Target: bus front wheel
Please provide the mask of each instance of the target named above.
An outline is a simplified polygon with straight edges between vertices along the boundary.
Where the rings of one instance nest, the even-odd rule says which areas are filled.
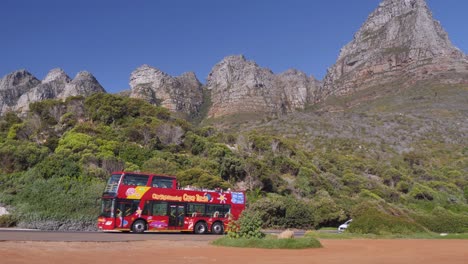
[[[224,233],[224,227],[222,223],[220,222],[215,222],[212,226],[212,233],[217,234],[219,235]]]
[[[146,229],[146,222],[142,220],[138,220],[136,221],[135,221],[132,227],[132,231],[135,233],[143,233]]]
[[[206,233],[207,229],[207,227],[206,223],[202,222],[198,222],[195,226],[194,231],[195,234],[202,234]]]

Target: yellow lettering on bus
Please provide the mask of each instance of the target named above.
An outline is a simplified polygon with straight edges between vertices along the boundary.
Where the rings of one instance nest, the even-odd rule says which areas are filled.
[[[156,200],[160,200],[175,201],[182,201],[183,196],[162,195],[164,194],[152,194],[152,199]]]
[[[183,200],[188,202],[192,202],[195,201],[195,196],[187,195],[189,194],[184,194],[183,196]]]
[[[199,202],[207,202],[209,201],[207,196],[202,196],[197,194],[196,197],[196,201]]]

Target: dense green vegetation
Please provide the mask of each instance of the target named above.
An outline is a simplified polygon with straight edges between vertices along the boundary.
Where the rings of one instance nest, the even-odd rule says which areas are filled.
[[[460,131],[454,128],[453,136],[442,134],[436,129],[418,129],[420,135],[412,137],[406,131],[416,129],[419,124],[428,124],[422,116],[383,113],[375,114],[350,113],[350,117],[340,114],[331,118],[328,114],[323,117],[312,114],[314,123],[291,118],[294,123],[281,126],[270,120],[249,127],[220,131],[211,126],[199,126],[173,116],[164,108],[153,106],[142,101],[108,94],[97,94],[88,98],[72,97],[65,101],[49,100],[31,104],[29,113],[24,117],[10,112],[0,118],[0,203],[8,207],[19,223],[50,221],[71,221],[93,223],[97,217],[99,206],[95,201],[100,196],[109,173],[116,170],[147,171],[176,175],[182,185],[244,189],[248,194],[248,213],[257,214],[264,227],[319,228],[325,226],[336,226],[352,216],[354,232],[371,233],[405,233],[426,231],[443,232],[466,232],[468,212],[468,150],[465,139],[460,138]],[[391,127],[379,138],[376,131],[385,126]],[[405,139],[392,135],[393,131],[401,131]],[[359,117],[356,125],[347,122]],[[339,121],[339,128],[329,122]],[[332,131],[344,131],[340,135]]]

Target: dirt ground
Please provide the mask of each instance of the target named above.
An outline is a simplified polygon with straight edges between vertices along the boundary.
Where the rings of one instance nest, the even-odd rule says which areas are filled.
[[[204,241],[145,241],[123,242],[12,242],[6,241],[0,242],[0,263],[4,264],[17,263],[58,263],[62,264],[81,263],[177,263],[206,263],[240,264],[255,263],[259,264],[290,263],[299,264],[324,263],[355,264],[377,263],[381,264],[390,263],[421,263],[428,264],[435,263],[464,264],[468,263],[468,240],[357,240],[321,240],[324,247],[319,249],[293,250],[280,250],[246,249],[215,247]]]

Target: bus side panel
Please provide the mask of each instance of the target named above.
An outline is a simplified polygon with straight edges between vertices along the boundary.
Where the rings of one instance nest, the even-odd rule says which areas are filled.
[[[147,219],[148,225],[148,229],[151,230],[167,230],[168,228],[169,217],[167,216],[149,216]]]
[[[231,213],[234,220],[237,220],[240,216],[242,212],[245,208],[245,205],[241,204],[235,205],[237,204],[233,204],[231,208]]]

